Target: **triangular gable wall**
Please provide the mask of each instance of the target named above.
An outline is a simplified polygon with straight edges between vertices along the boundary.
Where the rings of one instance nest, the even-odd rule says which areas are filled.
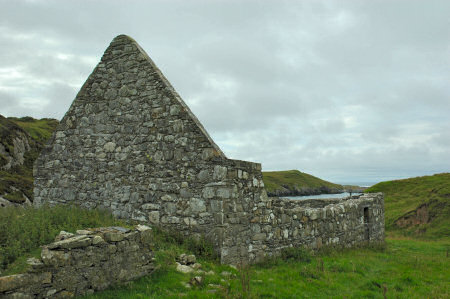
[[[34,205],[38,206],[44,203],[57,204],[73,203],[89,208],[101,208],[110,210],[117,216],[155,224],[187,235],[201,234],[213,241],[223,260],[226,255],[231,259],[247,250],[241,240],[247,239],[248,230],[242,230],[240,222],[248,223],[250,203],[263,189],[260,164],[227,159],[177,93],[148,56],[134,40],[127,36],[122,35],[115,38],[105,52],[101,60],[82,87],[48,144],[35,163]],[[236,247],[236,243],[243,244],[242,250]]]
[[[106,50],[100,61],[77,95],[71,107],[61,121],[59,129],[64,130],[67,123],[68,116],[73,116],[70,112],[73,108],[82,105],[81,102],[88,101],[109,101],[114,92],[120,96],[120,89],[128,83],[132,82],[132,78],[122,80],[112,87],[113,82],[108,84],[107,90],[102,91],[102,88],[96,88],[95,82],[104,72],[115,73],[112,77],[117,77],[117,75],[135,73],[137,65],[132,62],[138,62],[141,68],[145,68],[145,74],[137,74],[139,79],[135,83],[139,83],[145,82],[147,89],[151,86],[167,93],[167,97],[182,107],[182,111],[189,117],[207,139],[215,151],[221,156],[225,158],[224,154],[209,135],[200,122],[152,60],[148,55],[136,41],[127,35],[119,35],[114,39]],[[140,97],[148,97],[148,103],[154,99],[144,91]],[[140,95],[128,94],[128,98],[132,101]],[[70,119],[68,124],[73,125]],[[109,89],[110,93],[106,94]]]
[[[89,207],[96,206],[116,209],[110,205],[111,198],[121,199],[125,206],[129,198],[142,201],[142,192],[131,187],[135,181],[148,188],[157,190],[161,188],[168,192],[180,188],[182,182],[193,178],[205,165],[215,161],[227,160],[225,155],[212,140],[198,120],[141,47],[131,38],[121,34],[113,40],[105,52],[101,60],[80,90],[70,108],[64,117],[48,145],[36,162],[35,168],[36,204],[39,205],[40,200],[62,202],[77,201]],[[141,215],[130,215],[132,208],[128,211],[116,211],[118,215],[126,217],[146,218]],[[176,187],[170,182],[175,177],[179,182]],[[47,187],[41,194],[39,190],[43,183]],[[213,175],[204,173],[202,177]]]

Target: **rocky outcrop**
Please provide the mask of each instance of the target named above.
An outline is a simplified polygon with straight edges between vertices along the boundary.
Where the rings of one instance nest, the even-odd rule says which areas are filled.
[[[30,204],[32,183],[30,184],[28,179],[31,171],[27,171],[27,167],[31,170],[30,168],[36,155],[39,150],[38,144],[34,141],[26,131],[8,119],[0,115],[0,207],[15,205]],[[20,180],[17,176],[23,176],[25,180]]]
[[[428,209],[428,204],[423,204],[415,210],[401,217],[395,221],[395,223],[398,227],[402,228],[409,227],[417,225],[424,224],[428,223],[430,221],[430,217]]]
[[[12,121],[0,115],[0,170],[8,171],[15,167],[21,166],[28,162],[30,151],[37,151],[40,149],[36,141],[22,128]]]
[[[153,258],[154,254],[152,250],[153,236],[151,229],[141,224],[132,229],[119,227],[97,228],[77,231],[74,235],[63,231],[56,237],[56,241],[43,247],[40,259],[32,258],[28,260],[29,270],[25,273],[0,277],[0,298],[65,298],[84,295],[108,288],[109,286],[133,280],[151,273],[155,266]]]
[[[38,134],[39,133],[51,135],[50,134],[58,121],[50,119],[37,120],[30,117],[18,118],[6,118],[0,115],[0,207],[15,205],[30,205],[33,199],[32,193],[33,184],[32,169],[34,161],[42,148],[45,141],[45,137]],[[33,137],[26,129],[37,132]],[[46,128],[38,127],[42,125]]]
[[[7,144],[3,144],[4,140],[0,143],[0,158],[2,162],[1,170],[9,170],[13,167],[23,165],[25,161],[25,155],[31,148],[29,142],[29,137],[25,132],[16,131],[14,135],[16,135],[12,139],[11,146]]]

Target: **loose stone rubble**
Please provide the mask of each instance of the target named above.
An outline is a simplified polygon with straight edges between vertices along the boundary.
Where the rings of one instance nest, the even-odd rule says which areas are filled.
[[[87,80],[35,164],[34,204],[78,204],[84,207],[110,209],[114,215],[143,222],[194,237],[204,236],[212,242],[223,263],[234,264],[257,261],[266,255],[275,254],[287,246],[305,246],[313,248],[329,245],[346,247],[371,242],[384,242],[384,218],[383,195],[373,194],[341,201],[318,201],[309,203],[268,197],[262,179],[261,164],[228,159],[214,142],[197,119],[153,62],[137,43],[128,36],[120,35],[113,40],[97,66]]]
[[[178,272],[185,273],[190,273],[194,272],[198,273],[202,273],[205,271],[200,270],[201,266],[201,264],[196,262],[196,256],[192,255],[181,254],[177,259],[176,265],[176,269]]]
[[[0,277],[0,298],[64,298],[89,294],[118,283],[130,281],[148,274],[155,268],[152,247],[152,233],[151,228],[141,225],[132,230],[120,227],[99,228],[79,231],[75,235],[62,231],[56,238],[54,242],[43,247],[40,259],[32,258],[28,260],[29,270],[25,273],[15,275]]]

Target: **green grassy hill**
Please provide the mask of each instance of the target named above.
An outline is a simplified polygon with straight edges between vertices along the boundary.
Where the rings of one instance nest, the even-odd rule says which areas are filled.
[[[34,141],[38,142],[41,148],[51,136],[53,132],[56,128],[59,123],[59,121],[55,119],[45,118],[39,119],[35,119],[31,117],[26,117],[18,118],[14,117],[10,117],[7,119],[14,123],[26,131]]]
[[[340,193],[344,191],[342,185],[335,184],[318,178],[314,176],[295,170],[289,170],[287,171],[279,171],[263,172],[263,180],[269,196],[286,196],[309,195],[323,194]]]
[[[383,192],[385,195],[385,221],[387,231],[402,232],[412,236],[420,236],[428,238],[446,237],[450,237],[450,173],[443,173],[431,176],[427,176],[391,181],[381,182],[367,189],[365,192]]]
[[[36,159],[44,145],[55,129],[58,123],[56,119],[34,119],[30,117],[16,118],[6,118],[0,115],[0,207],[11,203],[18,204],[25,203],[28,198],[32,202],[33,177],[32,175],[34,159]]]

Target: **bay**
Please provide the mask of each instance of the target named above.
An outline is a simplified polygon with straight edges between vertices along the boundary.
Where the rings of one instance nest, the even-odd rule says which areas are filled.
[[[285,196],[281,198],[284,198],[293,199],[297,200],[316,199],[336,198],[344,198],[350,196],[350,193],[346,192],[342,193],[336,194],[321,194],[317,195],[299,196]],[[352,195],[359,195],[362,193],[352,193]]]

